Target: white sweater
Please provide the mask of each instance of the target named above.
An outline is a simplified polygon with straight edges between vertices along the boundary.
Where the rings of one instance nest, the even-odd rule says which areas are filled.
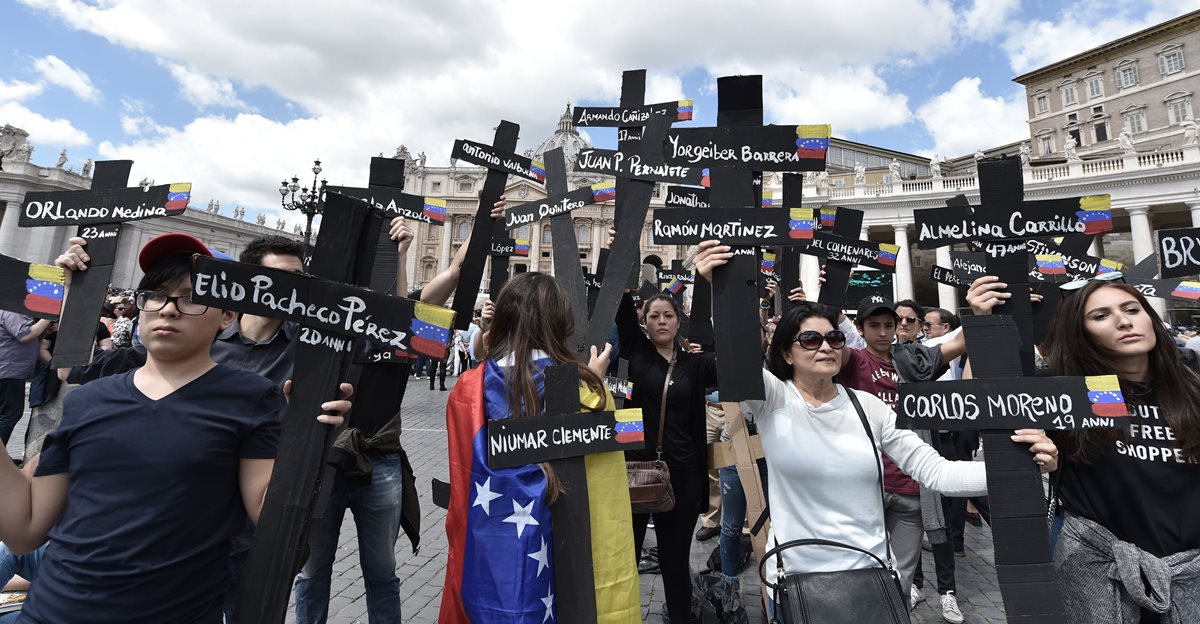
[[[807,403],[793,383],[782,381],[764,369],[765,401],[744,401],[745,408],[755,414],[768,468],[769,500],[772,531],[779,544],[795,539],[816,538],[832,540],[867,549],[884,560],[886,536],[878,473],[879,452],[873,449],[844,387],[839,385],[837,398],[816,408]],[[911,431],[896,428],[896,414],[874,395],[856,391],[877,442],[902,470],[923,485],[949,496],[972,496],[986,494],[985,464],[977,462],[954,462],[946,460]],[[804,546],[786,550],[784,558],[785,573],[814,572],[879,567],[873,559],[850,550],[818,546]],[[769,580],[775,577],[775,561],[767,564]],[[776,544],[769,540],[768,549]]]

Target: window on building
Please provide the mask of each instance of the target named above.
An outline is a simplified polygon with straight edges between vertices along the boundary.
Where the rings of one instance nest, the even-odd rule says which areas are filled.
[[[577,227],[577,238],[579,242],[589,244],[591,236],[591,229],[589,225],[585,223],[580,223]]]
[[[1043,114],[1049,112],[1049,104],[1048,97],[1044,95],[1038,95],[1035,99],[1036,110],[1038,114]]]
[[[1048,155],[1053,154],[1055,150],[1054,140],[1052,134],[1047,134],[1039,137],[1039,141],[1041,148],[1041,155]]]
[[[465,241],[470,234],[471,224],[468,220],[464,220],[457,223],[455,227],[455,232],[454,241]]]
[[[458,187],[459,192],[471,192],[473,189],[473,183],[470,179],[459,180]]]
[[[1078,120],[1078,113],[1069,113],[1067,116],[1067,121],[1070,122],[1077,122]]]
[[[431,192],[437,194],[435,193],[440,193],[442,189],[442,185],[440,181],[432,181],[431,184]]]
[[[1087,79],[1087,90],[1089,99],[1093,99],[1103,97],[1104,93],[1103,86],[1103,79],[1100,75]]]
[[[1160,73],[1166,75],[1178,72],[1184,70],[1184,60],[1182,48],[1176,48],[1166,52],[1160,53],[1158,58]]]
[[[1068,133],[1074,140],[1077,146],[1082,146],[1083,144],[1080,132],[1078,128],[1074,128],[1069,130],[1068,129]]]
[[[1061,87],[1063,102],[1064,106],[1070,106],[1078,103],[1077,91],[1075,83],[1071,83]]]
[[[1109,140],[1107,124],[1103,122],[1098,122],[1093,125],[1094,130],[1095,140],[1097,143]]]
[[[1115,73],[1116,83],[1119,88],[1127,88],[1137,85],[1139,81],[1138,69],[1136,63],[1130,63],[1118,68]]]
[[[1125,114],[1123,117],[1125,127],[1129,132],[1134,134],[1146,131],[1145,113],[1143,109]]]
[[[552,243],[552,230],[551,225],[547,224],[543,226],[542,233],[542,239],[543,243],[548,244]]]
[[[428,262],[424,264],[422,273],[423,277],[422,281],[427,283],[432,280],[435,274],[435,266],[432,262]]]
[[[1190,94],[1181,95],[1172,94],[1165,102],[1168,112],[1168,120],[1170,124],[1178,124],[1184,121],[1192,118],[1191,99]]]
[[[519,239],[526,240],[530,240],[531,229],[529,225],[524,225],[517,228],[514,238]]]
[[[655,184],[652,190],[652,198],[659,198],[661,195],[663,185],[659,184]]]
[[[443,228],[435,227],[426,224],[423,228],[425,231],[426,236],[425,237],[427,241],[434,241],[438,240],[437,231]]]
[[[1093,115],[1101,115],[1104,113],[1104,109],[1103,105],[1097,105],[1092,107],[1092,111]]]

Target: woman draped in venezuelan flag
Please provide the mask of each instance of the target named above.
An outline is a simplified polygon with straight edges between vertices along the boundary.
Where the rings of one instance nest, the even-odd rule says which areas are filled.
[[[544,367],[578,360],[566,341],[573,333],[573,316],[567,295],[551,277],[538,273],[524,273],[508,282],[497,297],[493,322],[484,338],[490,356],[479,366],[461,376],[447,400],[447,415],[451,495],[446,524],[449,546],[448,566],[439,620],[441,624],[542,623],[587,621],[577,613],[561,621],[556,610],[551,508],[563,489],[549,464],[493,469],[487,465],[486,421],[542,414]],[[627,477],[623,452],[610,452],[585,456],[597,622],[619,624],[640,622],[639,586],[633,544]],[[594,349],[589,367],[580,366],[580,409],[596,410],[612,409],[611,398],[599,375],[607,366],[608,348],[599,356]]]

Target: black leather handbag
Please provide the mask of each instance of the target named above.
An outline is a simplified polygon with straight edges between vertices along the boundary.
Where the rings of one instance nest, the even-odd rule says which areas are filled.
[[[762,583],[773,591],[775,611],[771,624],[911,624],[907,600],[903,597],[898,576],[891,563],[890,534],[887,538],[887,562],[863,548],[826,539],[800,539],[778,544],[764,555],[758,566]],[[880,567],[828,572],[787,573],[783,564],[783,552],[792,547],[819,546],[840,548],[864,554],[875,560]],[[853,391],[845,389],[858,414],[874,449],[875,443],[867,418]],[[765,573],[765,565],[774,556],[778,572],[776,583],[768,582]],[[878,457],[875,464],[879,475],[881,501],[883,505],[883,485],[882,470]]]

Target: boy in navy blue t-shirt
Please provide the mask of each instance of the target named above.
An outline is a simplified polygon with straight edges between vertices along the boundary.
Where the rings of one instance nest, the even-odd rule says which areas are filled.
[[[182,234],[167,234],[148,241],[138,258],[145,275],[138,287],[139,331],[149,357],[144,367],[89,383],[66,397],[61,427],[47,436],[37,471],[31,480],[5,461],[0,469],[0,538],[17,553],[32,550],[49,540],[42,565],[22,614],[22,622],[41,623],[142,622],[221,623],[223,596],[228,587],[230,538],[239,531],[247,515],[256,522],[272,471],[285,398],[270,380],[214,363],[209,354],[214,337],[233,322],[236,314],[190,302],[192,254],[211,255],[199,240]],[[340,415],[317,417],[322,423],[339,426],[350,402],[341,399],[321,406]]]

